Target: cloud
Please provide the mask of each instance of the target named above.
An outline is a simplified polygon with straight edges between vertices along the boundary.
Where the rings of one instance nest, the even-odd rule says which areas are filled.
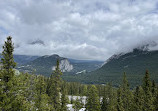
[[[15,44],[15,54],[36,55],[47,55],[55,53],[65,57],[79,59],[105,60],[115,53],[125,52],[132,51],[133,48],[148,44],[158,44],[158,5],[158,0],[150,1],[152,0],[122,0],[112,0],[108,1],[98,0],[36,0],[12,0],[14,1],[6,0],[0,0],[0,46],[2,46],[6,37],[11,35]],[[149,45],[150,50],[157,50],[158,46],[156,45]],[[2,51],[1,47],[0,51]]]

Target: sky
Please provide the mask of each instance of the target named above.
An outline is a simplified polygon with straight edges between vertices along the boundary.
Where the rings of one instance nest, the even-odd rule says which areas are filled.
[[[71,58],[75,59],[94,60],[102,60],[104,61],[114,54],[130,52],[134,48],[149,44],[148,45],[150,50],[158,50],[158,0],[0,0],[0,46],[2,47],[7,36],[12,36],[15,48],[15,54],[30,55],[48,55],[57,54],[63,57]],[[0,51],[2,51],[2,48],[0,48]]]

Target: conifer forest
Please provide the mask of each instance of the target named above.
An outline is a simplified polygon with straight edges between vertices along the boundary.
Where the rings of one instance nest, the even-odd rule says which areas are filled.
[[[100,84],[83,84],[75,82],[67,82],[61,79],[62,73],[59,66],[60,64],[58,59],[56,62],[56,69],[52,72],[50,77],[46,77],[42,75],[33,74],[25,73],[16,74],[15,68],[16,66],[13,55],[14,51],[14,44],[12,41],[12,37],[8,36],[6,40],[2,48],[3,48],[2,55],[0,73],[0,110],[3,111],[69,111],[68,106],[71,104],[74,111],[79,111],[80,109],[88,111],[158,111],[158,87],[154,80],[151,80],[150,73],[147,69],[142,80],[141,85],[131,88],[126,76],[126,73],[122,74],[122,79],[120,83],[119,87],[113,87],[112,83]],[[75,99],[72,97],[74,96],[78,97]]]
[[[0,0],[0,111],[158,111],[158,0]]]

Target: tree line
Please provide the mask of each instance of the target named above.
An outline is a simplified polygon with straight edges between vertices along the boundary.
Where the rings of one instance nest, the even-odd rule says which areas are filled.
[[[14,49],[14,45],[12,41],[12,37],[8,36],[3,48],[0,70],[0,111],[36,111],[34,110],[42,111],[67,111],[67,103],[73,103],[73,108],[77,111],[81,108],[85,107],[87,111],[158,111],[158,87],[155,82],[150,80],[149,72],[147,70],[142,81],[142,85],[138,86],[134,89],[130,89],[130,87],[125,73],[124,73],[121,85],[117,88],[112,87],[112,83],[108,83],[105,85],[87,85],[74,82],[66,82],[61,79],[62,72],[59,67],[59,60],[57,60],[56,69],[52,73],[50,77],[45,77],[41,75],[37,75],[25,73],[16,74],[15,71],[16,64],[14,61],[13,55]],[[77,95],[81,97],[75,100],[69,101],[67,95]],[[82,96],[86,96],[86,104],[83,104],[82,100]]]

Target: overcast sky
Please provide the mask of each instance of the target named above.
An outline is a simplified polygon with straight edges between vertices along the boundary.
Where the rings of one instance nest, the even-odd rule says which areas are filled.
[[[0,47],[2,47],[3,43],[7,36],[11,35],[15,44],[15,54],[34,55],[44,55],[59,54],[60,56],[77,59],[105,60],[114,54],[125,52],[132,51],[133,48],[138,47],[142,45],[150,44],[150,49],[154,50],[158,49],[157,42],[158,44],[158,0],[0,0]],[[2,48],[0,48],[0,51],[2,51]]]

